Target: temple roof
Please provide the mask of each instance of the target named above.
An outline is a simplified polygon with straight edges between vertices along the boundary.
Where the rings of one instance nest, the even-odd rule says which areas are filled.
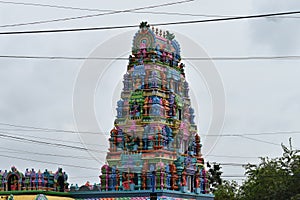
[[[154,49],[164,51],[170,53],[174,53],[174,55],[176,55],[180,56],[180,48],[179,43],[173,38],[175,38],[174,34],[173,34],[168,31],[159,30],[158,28],[154,28],[154,27],[150,28],[150,26],[147,22],[143,22],[140,24],[140,28],[135,35],[133,39],[132,50],[133,51],[137,51],[141,49],[153,50]]]

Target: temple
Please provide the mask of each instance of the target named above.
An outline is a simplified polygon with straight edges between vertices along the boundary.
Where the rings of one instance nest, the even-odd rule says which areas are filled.
[[[181,62],[180,47],[173,33],[152,28],[146,22],[142,22],[132,41],[132,53],[129,57],[129,62],[123,80],[123,88],[116,108],[117,114],[113,128],[110,132],[109,147],[106,158],[106,164],[101,167],[99,184],[91,185],[87,184],[80,187],[72,185],[68,191],[67,176],[60,168],[57,173],[45,172],[26,171],[24,176],[14,168],[8,173],[1,173],[0,180],[6,180],[1,185],[1,191],[21,190],[26,191],[31,190],[68,192],[69,197],[61,197],[81,200],[88,199],[116,199],[137,200],[158,199],[179,200],[183,199],[206,200],[212,200],[214,197],[209,190],[209,184],[203,158],[201,152],[201,140],[194,119],[195,115],[189,96],[189,86],[185,77],[185,65]],[[41,193],[37,195],[49,195],[43,199],[49,199],[50,193]]]
[[[47,199],[45,195],[46,194],[48,195],[48,199],[72,199],[71,196],[66,192],[69,192],[68,185],[68,177],[66,173],[60,167],[54,174],[52,171],[48,171],[47,169],[43,172],[40,170],[36,171],[33,169],[30,170],[26,169],[24,173],[20,172],[16,167],[12,166],[10,170],[0,170],[0,199],[6,199],[10,200],[17,199],[35,199],[40,200]]]
[[[197,127],[194,121],[194,113],[189,96],[189,87],[185,77],[184,69],[185,65],[181,62],[180,47],[173,34],[150,27],[146,22],[142,22],[138,31],[133,38],[132,53],[129,57],[129,62],[123,82],[124,86],[121,94],[121,98],[117,103],[117,116],[114,123],[114,127],[111,131],[109,141],[110,146],[106,158],[107,164],[101,167],[101,191],[176,191],[191,194],[209,194],[209,187],[204,166],[204,160],[201,153],[200,137],[197,131]]]

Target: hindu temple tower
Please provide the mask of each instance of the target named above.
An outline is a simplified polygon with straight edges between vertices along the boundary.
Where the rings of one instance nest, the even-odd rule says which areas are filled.
[[[186,80],[184,71],[185,65],[181,63],[180,46],[176,40],[174,34],[151,27],[146,22],[142,22],[132,41],[132,53],[129,57],[129,62],[123,78],[123,88],[120,99],[117,103],[117,115],[114,123],[114,127],[111,131],[109,141],[110,146],[107,155],[107,164],[101,167],[101,191],[122,191],[126,190],[139,191],[143,190],[162,191],[179,191],[184,193],[203,194],[209,193],[204,162],[201,151],[200,137],[194,119],[195,115],[189,96],[189,86]]]

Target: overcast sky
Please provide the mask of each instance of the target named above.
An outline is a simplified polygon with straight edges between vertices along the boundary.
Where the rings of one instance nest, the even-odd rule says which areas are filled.
[[[3,125],[0,126],[0,134],[93,149],[88,152],[77,149],[22,141],[0,136],[0,157],[0,170],[9,169],[14,165],[23,172],[28,168],[56,170],[59,165],[69,174],[71,183],[99,182],[100,166],[105,162],[104,158],[107,147],[107,133],[113,126],[116,103],[120,96],[123,75],[126,70],[127,61],[97,61],[90,63],[83,60],[63,60],[17,59],[0,58],[0,123],[67,130],[99,132],[98,134],[40,131]],[[252,135],[246,137],[236,136],[221,136],[212,143],[208,132],[212,118],[213,99],[205,75],[196,70],[195,62],[186,61],[187,79],[190,83],[190,93],[196,113],[196,119],[200,135],[202,134],[203,151],[206,161],[225,163],[257,163],[259,156],[281,156],[281,143],[288,144],[288,138],[292,136],[292,142],[295,148],[300,148],[300,95],[299,88],[300,60],[243,60],[241,61],[222,61],[202,62],[202,65],[209,65],[218,71],[218,76],[213,77],[221,80],[224,88],[226,112],[222,134],[258,134],[268,132],[294,132],[296,133]],[[192,55],[215,57],[300,55],[299,41],[299,14],[293,18],[285,18],[281,17],[224,22],[166,26],[158,27],[177,33],[183,57],[192,57],[187,53],[192,51],[191,44],[196,44],[203,50]],[[127,57],[130,53],[132,39],[137,28],[130,29],[21,35],[0,35],[0,55],[57,56],[86,57],[93,56]],[[202,16],[165,15],[138,13],[122,13],[58,22],[10,27],[2,27],[6,25],[73,17],[100,13],[93,11],[0,3],[0,32],[11,31],[57,29],[131,25],[137,25],[142,21],[147,21],[151,24],[158,23],[205,19],[210,19]],[[140,11],[174,12],[205,15],[236,16],[300,10],[300,2],[285,0],[228,1],[197,0],[188,3]],[[176,1],[163,1],[154,0],[150,2],[133,0],[116,3],[92,0],[84,1],[75,0],[69,1],[19,1],[14,2],[25,2],[81,8],[116,10],[124,10]],[[90,65],[101,67],[94,86],[89,84],[89,76],[81,78],[86,68],[91,75],[95,75]],[[244,171],[242,167],[224,166],[224,176],[243,175]],[[91,89],[94,103],[87,111],[85,105],[76,104]],[[88,112],[95,113],[99,129],[89,126],[90,120]],[[79,113],[82,118],[79,125],[76,118]],[[82,124],[84,117],[86,123]]]

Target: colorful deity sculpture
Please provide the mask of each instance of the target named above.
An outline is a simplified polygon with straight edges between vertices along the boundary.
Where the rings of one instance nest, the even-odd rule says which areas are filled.
[[[184,71],[185,65],[181,63],[180,46],[172,33],[150,28],[147,23],[143,21],[133,40],[132,53],[129,57],[129,61],[126,72],[123,77],[123,89],[121,93],[121,98],[117,103],[117,114],[113,128],[110,133],[109,143],[110,148],[106,158],[107,164],[102,166],[100,178],[102,191],[125,190],[174,190],[195,193],[206,193],[210,191],[203,189],[207,181],[201,150],[200,137],[197,131],[197,127],[194,121],[195,115],[189,96],[189,86],[186,80]]]

